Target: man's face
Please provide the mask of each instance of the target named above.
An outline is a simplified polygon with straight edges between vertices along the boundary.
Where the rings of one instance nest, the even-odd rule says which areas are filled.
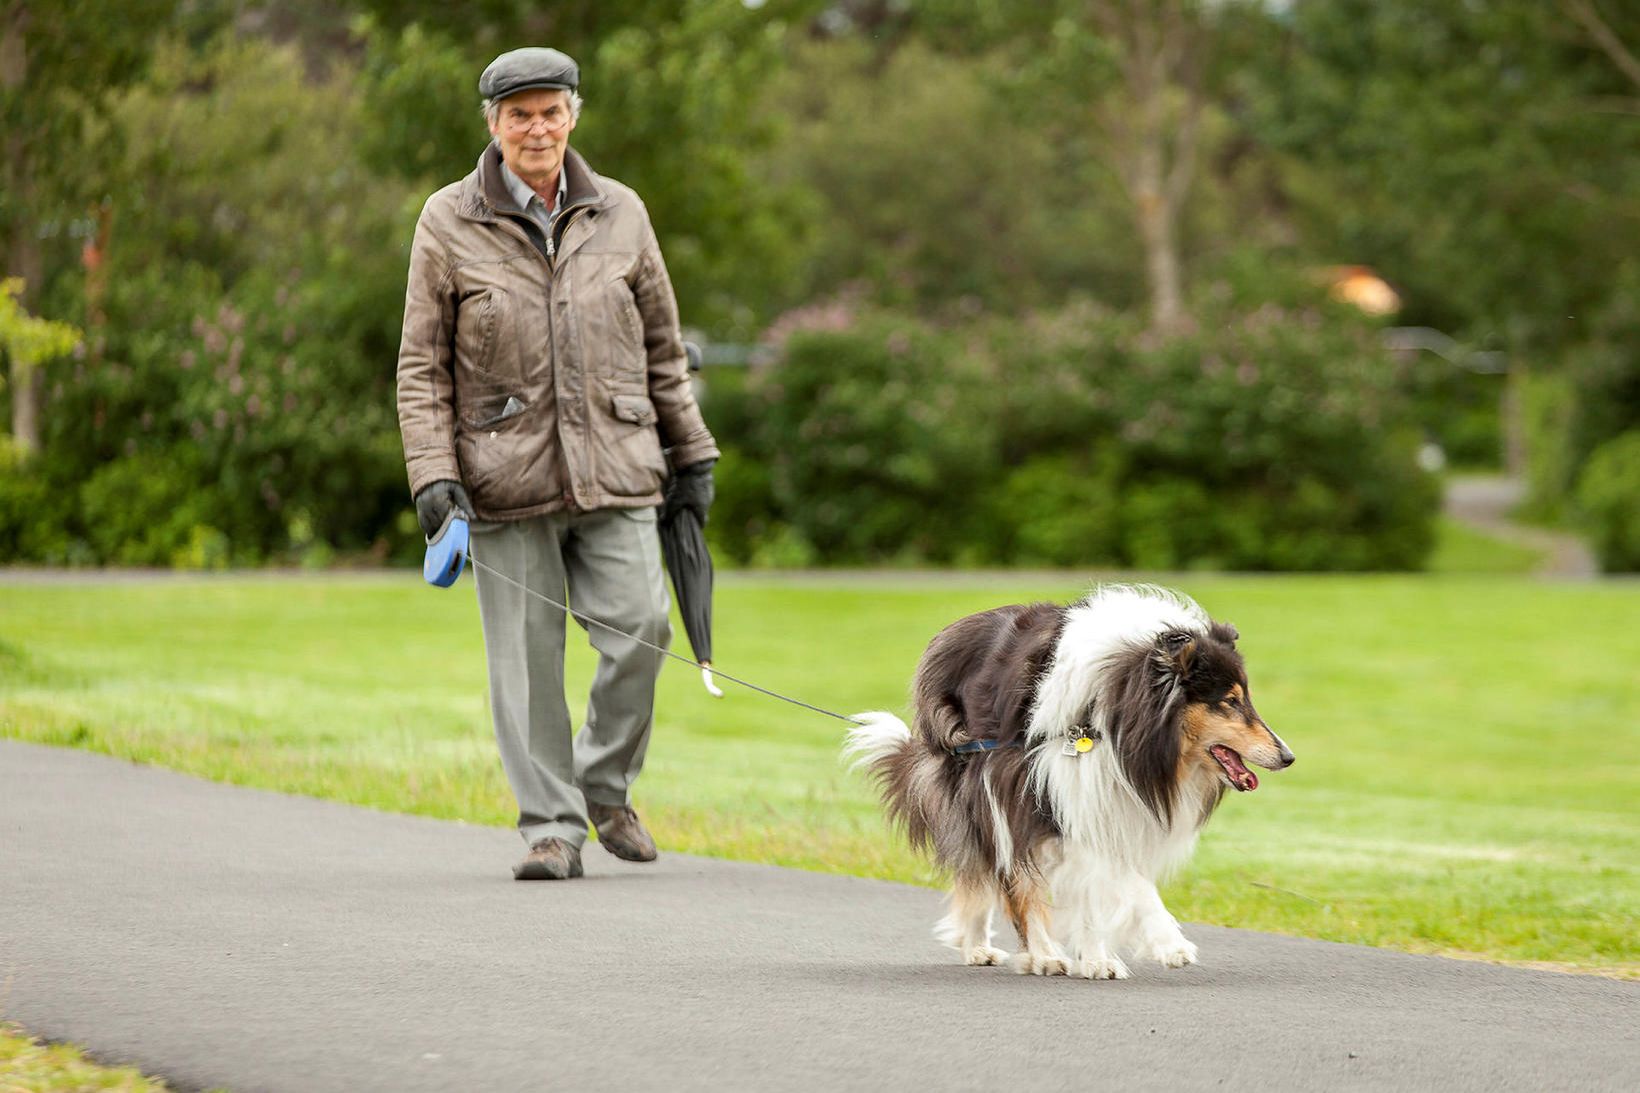
[[[561,89],[533,89],[513,94],[499,103],[495,121],[490,124],[490,132],[497,140],[506,164],[519,178],[530,184],[546,184],[561,166],[569,137],[576,123],[571,111],[569,92]]]

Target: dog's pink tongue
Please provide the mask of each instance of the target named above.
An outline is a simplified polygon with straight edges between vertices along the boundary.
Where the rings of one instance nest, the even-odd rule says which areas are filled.
[[[1225,769],[1236,789],[1243,792],[1255,790],[1259,784],[1257,776],[1245,766],[1239,754],[1232,749],[1222,745],[1214,745],[1211,750],[1214,756]]]

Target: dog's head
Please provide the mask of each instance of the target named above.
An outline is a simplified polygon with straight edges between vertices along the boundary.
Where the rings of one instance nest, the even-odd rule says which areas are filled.
[[[1244,662],[1234,644],[1239,634],[1228,624],[1214,623],[1204,632],[1170,631],[1162,634],[1128,660],[1111,713],[1114,741],[1131,784],[1165,823],[1180,790],[1193,783],[1245,792],[1255,790],[1260,782],[1248,763],[1270,770],[1284,769],[1294,762],[1293,753],[1260,717],[1252,703]]]

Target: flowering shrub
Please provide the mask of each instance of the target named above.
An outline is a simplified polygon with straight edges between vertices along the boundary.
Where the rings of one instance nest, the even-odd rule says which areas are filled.
[[[827,563],[935,562],[1302,570],[1410,569],[1420,566],[1431,545],[1438,487],[1416,464],[1417,430],[1373,330],[1343,313],[1267,306],[1205,322],[1197,333],[1159,340],[1127,320],[1082,309],[950,332],[869,315],[849,331],[793,334],[783,360],[748,383],[730,419],[748,423],[743,436],[731,436],[739,459],[766,464],[768,477],[733,509],[799,533]],[[757,539],[731,515],[715,533],[720,544],[744,561]]]

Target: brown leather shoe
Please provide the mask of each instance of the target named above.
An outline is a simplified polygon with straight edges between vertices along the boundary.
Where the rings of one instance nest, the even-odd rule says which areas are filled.
[[[581,877],[583,873],[579,850],[562,838],[550,837],[539,840],[531,845],[528,855],[514,868],[515,880],[555,880]]]
[[[654,841],[630,806],[611,806],[588,802],[588,815],[597,831],[600,844],[617,857],[631,862],[648,862],[656,859],[657,851]]]

